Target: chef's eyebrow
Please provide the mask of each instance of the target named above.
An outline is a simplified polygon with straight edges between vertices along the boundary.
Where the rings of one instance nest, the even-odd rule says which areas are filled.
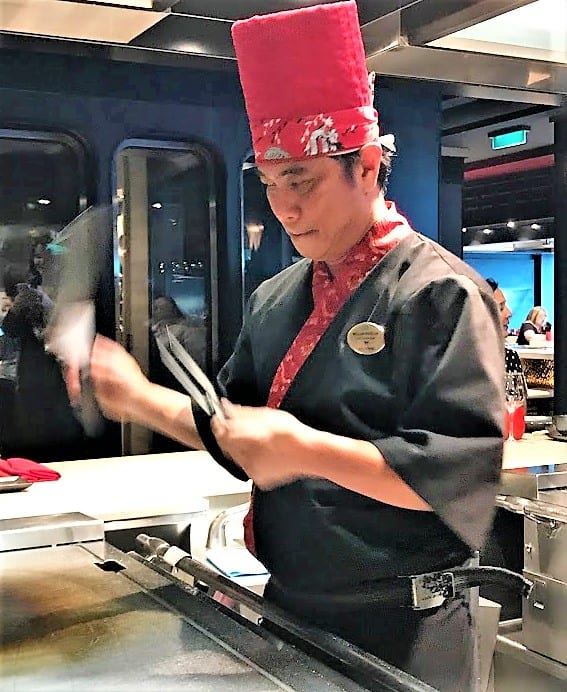
[[[307,171],[306,167],[300,164],[296,164],[284,169],[281,173],[279,173],[278,177],[295,176],[303,175]],[[266,174],[261,170],[256,167],[256,173],[260,179],[266,179]]]

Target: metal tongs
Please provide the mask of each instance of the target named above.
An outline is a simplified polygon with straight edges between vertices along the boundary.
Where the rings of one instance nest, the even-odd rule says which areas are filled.
[[[209,416],[217,415],[221,420],[226,420],[226,415],[213,385],[195,361],[184,348],[167,326],[166,328],[167,337],[162,334],[156,335],[156,341],[163,364],[178,381],[190,396],[193,401]]]

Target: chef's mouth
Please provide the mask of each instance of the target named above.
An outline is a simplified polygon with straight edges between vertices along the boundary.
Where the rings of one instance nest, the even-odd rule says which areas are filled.
[[[308,229],[310,230],[299,232],[288,232],[289,236],[293,238],[295,238],[304,237],[312,234],[316,232],[316,229]]]

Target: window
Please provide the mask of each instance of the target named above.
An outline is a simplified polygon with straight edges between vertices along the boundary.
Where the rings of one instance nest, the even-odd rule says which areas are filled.
[[[78,142],[67,136],[44,133],[0,129],[0,244],[0,288],[4,288],[2,281],[6,267],[10,265],[24,272],[36,268],[47,276],[46,265],[50,260],[47,247],[61,229],[86,207],[84,161],[83,152]],[[54,286],[45,286],[45,291],[54,291]]]
[[[85,451],[81,428],[69,405],[60,369],[56,360],[44,352],[44,332],[56,294],[58,265],[57,238],[60,231],[86,206],[84,153],[78,142],[63,134],[57,134],[0,129],[0,453],[16,456],[27,456],[38,461],[55,461],[82,457]]]

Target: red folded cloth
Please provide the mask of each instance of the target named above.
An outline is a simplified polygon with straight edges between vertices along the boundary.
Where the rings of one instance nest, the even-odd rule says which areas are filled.
[[[59,473],[37,462],[23,458],[11,458],[9,459],[0,459],[0,476],[19,476],[25,480],[34,482],[56,480],[60,478]]]

